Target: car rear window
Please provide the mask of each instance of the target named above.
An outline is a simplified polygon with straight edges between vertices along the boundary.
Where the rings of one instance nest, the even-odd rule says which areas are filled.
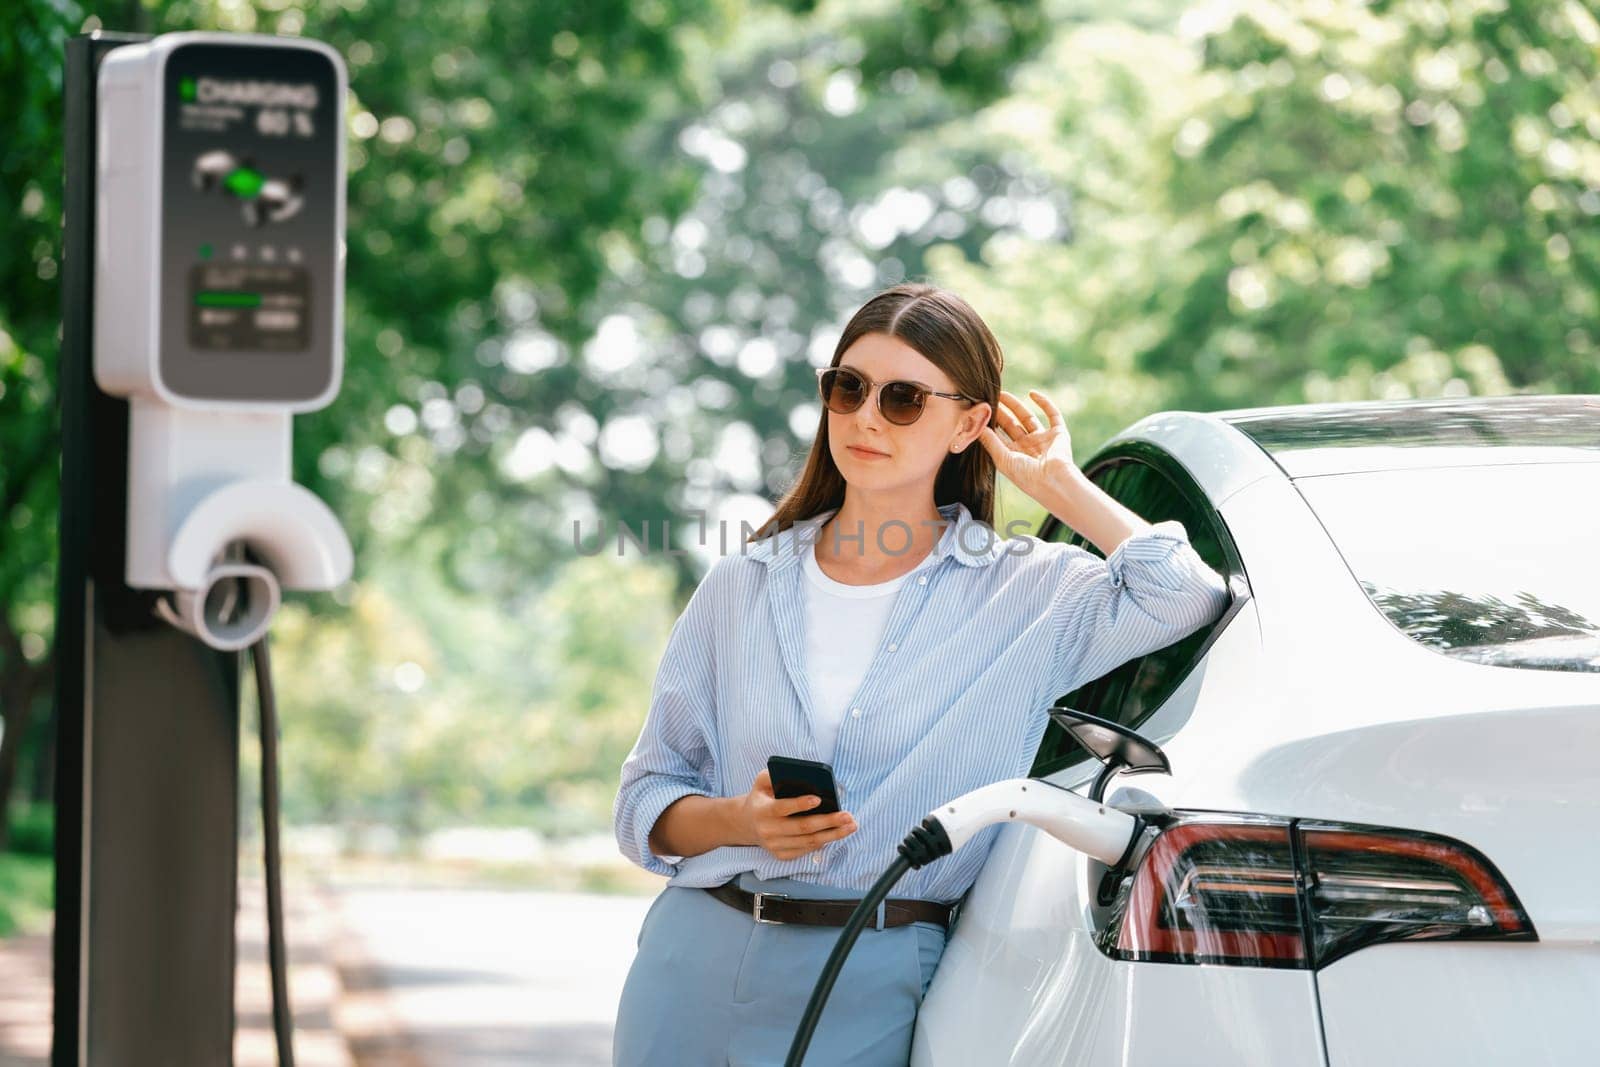
[[[1418,642],[1446,654],[1479,663],[1526,669],[1600,672],[1600,463],[1550,463],[1383,471],[1301,478],[1294,483],[1319,517],[1369,598],[1397,628]]]

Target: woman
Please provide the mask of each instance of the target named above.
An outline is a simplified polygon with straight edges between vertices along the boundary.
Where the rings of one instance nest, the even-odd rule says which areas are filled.
[[[639,740],[624,763],[613,817],[620,848],[636,864],[671,878],[647,911],[619,1007],[614,1042],[615,1064],[781,1064],[819,973],[853,907],[890,863],[904,835],[938,804],[993,781],[1027,775],[1055,699],[1130,659],[1171,643],[1219,617],[1229,599],[1224,581],[1196,555],[1177,521],[1149,524],[1095,487],[1072,463],[1069,435],[1057,407],[1035,390],[1043,421],[1000,385],[1002,352],[986,325],[960,296],[928,285],[904,284],[876,295],[851,319],[818,383],[825,407],[803,475],[751,541],[712,565],[670,633]],[[951,856],[906,875],[853,947],[813,1037],[806,1061],[833,1066],[906,1064],[915,1016],[948,939],[951,909],[973,882],[1000,827],[994,825]],[[1020,535],[1002,541],[992,528],[996,470],[1107,554]],[[775,754],[831,764],[842,811],[805,815],[816,797],[775,799],[765,764]]]

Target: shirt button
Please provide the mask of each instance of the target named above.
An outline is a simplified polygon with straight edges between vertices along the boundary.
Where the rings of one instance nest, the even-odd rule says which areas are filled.
[[[919,576],[919,584],[924,586],[927,582],[927,575]]]
[[[861,714],[861,709],[858,707],[852,709],[852,717],[859,717]]]
[[[897,648],[897,644],[893,643],[888,645],[887,651],[891,652],[895,652]]]
[[[821,858],[819,854],[813,854],[813,865],[820,865],[821,861]]]

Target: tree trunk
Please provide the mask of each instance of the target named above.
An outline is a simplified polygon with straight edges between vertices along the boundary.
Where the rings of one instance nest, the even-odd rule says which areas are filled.
[[[54,799],[57,752],[58,724],[56,715],[47,713],[43,737],[33,764],[33,771],[29,791],[30,802],[36,805],[52,806]],[[53,679],[54,669],[52,661],[45,671]]]
[[[34,705],[49,679],[48,666],[54,657],[47,657],[43,665],[30,665],[22,653],[20,638],[13,630],[8,621],[0,620],[0,654],[4,654],[4,666],[0,670],[0,712],[4,717],[4,733],[0,737],[0,852],[5,849],[9,833],[9,803],[12,795],[19,753],[30,727]]]

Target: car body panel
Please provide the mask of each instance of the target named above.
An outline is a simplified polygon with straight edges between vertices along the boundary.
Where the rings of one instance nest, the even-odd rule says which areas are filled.
[[[1164,412],[1143,418],[1109,440],[1101,451],[1106,452],[1125,442],[1140,441],[1156,445],[1179,460],[1213,503],[1222,502],[1244,487],[1264,478],[1282,478],[1282,473],[1270,456],[1247,436],[1213,415],[1189,412]]]
[[[1529,1025],[1562,1029],[1524,1046],[1537,1063],[1595,1062],[1583,1001],[1595,1002],[1600,962],[1600,675],[1473,663],[1425,646],[1404,634],[1371,602],[1298,488],[1266,450],[1220,414],[1168,412],[1139,421],[1107,444],[1100,456],[1131,440],[1157,445],[1189,471],[1216,509],[1242,559],[1249,599],[1215,636],[1200,663],[1138,731],[1165,749],[1174,773],[1118,777],[1107,792],[1126,782],[1174,808],[1241,812],[1391,826],[1446,835],[1477,847],[1504,876],[1531,917],[1539,942],[1415,942],[1365,947],[1319,971],[1113,961],[1095,945],[1085,858],[1032,826],[1005,827],[975,884],[919,1013],[911,1062],[928,1067],[982,1063],[1145,1064],[1502,1063],[1506,1035]],[[1376,445],[1302,448],[1300,470],[1361,469],[1379,447],[1405,451],[1409,463],[1463,466],[1471,447],[1457,442],[1435,451],[1422,437],[1394,447]],[[1513,433],[1489,450],[1503,458],[1528,447],[1544,460],[1572,448],[1588,463],[1600,454],[1562,437],[1521,445]],[[1049,775],[1051,781],[1084,791],[1099,765],[1082,762]],[[1411,1019],[1437,1037],[1401,1032]],[[1537,403],[1511,420],[1539,418]]]
[[[1345,402],[1234,409],[1210,413],[1256,442],[1289,477],[1468,464],[1547,462],[1600,459],[1600,435],[1594,430],[1600,419],[1600,395],[1528,395]]]
[[[1600,1045],[1593,1028],[1594,1005],[1600,1004],[1600,943],[1458,943],[1377,944],[1337,961],[1317,974],[1331,1067],[1363,1067],[1386,1063],[1420,1067],[1455,1067],[1462,1064],[1590,1065],[1600,1060]]]
[[[920,1010],[911,1061],[915,1067],[986,1064],[1159,1067],[1176,1063],[1259,1067],[1322,1063],[1322,1043],[1313,976],[1305,971],[1126,963],[1106,957],[1095,944],[1090,926],[1088,870],[1080,854],[1029,825],[1008,824],[996,840],[981,877],[959,919]],[[1275,1020],[1269,1028],[1256,1024],[1262,1017]]]
[[[1125,963],[1105,956],[1093,941],[1088,867],[1079,853],[1031,826],[1013,823],[1002,829],[956,925],[918,1016],[912,1063],[922,1065],[1012,1064],[1250,1064],[1320,1063],[1322,1044],[1312,975],[1304,971]],[[1231,689],[1214,683],[1217,678],[1249,679],[1259,672],[1261,647],[1254,605],[1247,601],[1216,637],[1200,668],[1190,673],[1140,732],[1154,740],[1189,734],[1193,720],[1207,718],[1206,700]],[[1077,788],[1092,778],[1099,765],[1082,762],[1048,776],[1054,783]],[[1164,779],[1154,774],[1120,778],[1143,789]],[[1266,1016],[1277,1023],[1267,1031],[1248,1022]]]

